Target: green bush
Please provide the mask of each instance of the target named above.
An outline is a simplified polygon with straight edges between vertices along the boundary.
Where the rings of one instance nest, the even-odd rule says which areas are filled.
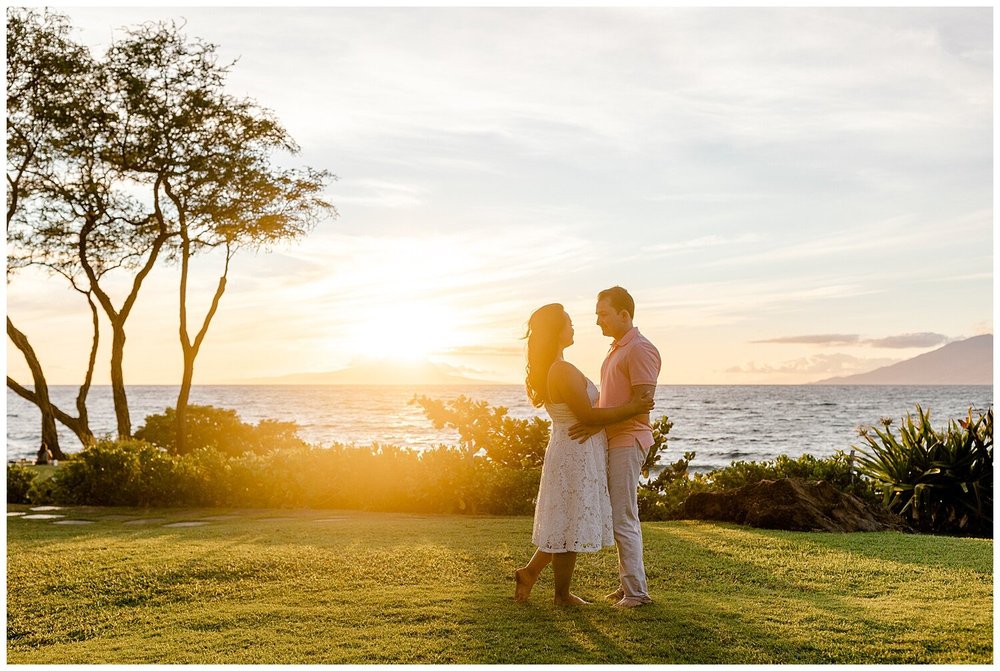
[[[58,503],[118,506],[176,505],[177,494],[180,490],[175,474],[175,462],[164,450],[140,440],[114,441],[103,439],[81,451],[75,459],[64,464],[50,480],[53,487],[52,495]]]
[[[864,426],[858,433],[867,446],[860,448],[859,468],[864,474],[874,480],[881,491],[884,505],[890,510],[905,517],[917,529],[927,532],[985,536],[992,537],[993,477],[993,408],[975,417],[971,407],[965,420],[950,420],[946,428],[937,431],[930,424],[930,413],[917,405],[916,420],[909,412],[901,421],[899,439],[892,433],[892,418],[881,418],[882,429]]]
[[[46,505],[61,502],[56,495],[56,485],[51,478],[36,477],[32,482],[27,494],[27,502],[36,505]]]
[[[518,419],[510,417],[506,407],[490,407],[486,401],[474,401],[463,395],[452,401],[445,402],[416,395],[409,403],[420,405],[426,416],[438,430],[447,426],[455,429],[459,435],[459,447],[467,456],[481,454],[491,461],[510,468],[533,468],[541,466],[550,433],[551,422],[540,418]]]
[[[37,475],[37,471],[31,468],[14,464],[8,464],[7,469],[7,503],[12,504],[20,504],[29,503],[28,494],[30,488]]]
[[[878,503],[879,496],[871,481],[859,476],[855,459],[838,449],[832,457],[818,458],[807,453],[794,459],[783,454],[771,461],[756,462],[738,461],[727,467],[714,470],[702,476],[708,481],[712,489],[729,490],[765,480],[788,478],[799,478],[815,481],[825,481],[842,491],[856,496],[870,503]]]
[[[238,455],[247,452],[262,454],[275,449],[301,448],[306,445],[297,435],[298,428],[295,423],[264,419],[256,425],[242,422],[235,410],[210,406],[189,405],[187,410],[185,452],[191,452],[203,448],[209,448],[231,455]],[[147,441],[172,453],[177,453],[176,413],[174,408],[167,408],[163,414],[147,415],[144,425],[135,432],[136,439]]]
[[[689,475],[689,464],[696,456],[694,452],[687,452],[680,459],[661,470],[655,477],[640,483],[638,498],[640,518],[645,521],[683,519],[684,502],[692,493],[730,490],[761,481],[795,477],[810,480],[823,480],[843,491],[875,504],[879,499],[872,482],[854,473],[852,458],[840,451],[830,457],[818,458],[807,454],[794,459],[783,455],[772,461],[752,462],[742,461],[702,474]],[[659,448],[655,461],[665,448],[668,431],[672,425],[664,418],[659,418],[662,423],[654,434]],[[653,450],[644,468],[652,466]]]
[[[384,444],[365,447],[335,445],[329,448],[308,447],[232,456],[207,447],[182,455],[173,455],[145,441],[101,441],[81,452],[77,459],[61,468],[36,495],[52,503],[122,506],[200,506],[340,508],[385,511],[497,514],[530,514],[540,478],[540,469],[512,469],[479,457],[471,459],[461,451],[442,446],[422,453]],[[31,489],[27,500],[37,502]]]

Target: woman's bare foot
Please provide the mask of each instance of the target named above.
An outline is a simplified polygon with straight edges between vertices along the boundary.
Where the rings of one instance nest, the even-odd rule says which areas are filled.
[[[554,600],[555,605],[564,606],[571,606],[590,605],[591,602],[589,602],[571,593],[568,598],[564,598],[556,596]]]
[[[514,599],[518,602],[524,602],[528,600],[531,591],[538,577],[532,577],[528,570],[522,568],[515,571],[515,594]]]

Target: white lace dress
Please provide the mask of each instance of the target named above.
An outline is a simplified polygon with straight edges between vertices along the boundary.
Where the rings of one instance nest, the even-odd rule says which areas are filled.
[[[593,552],[614,545],[611,507],[607,483],[607,439],[603,430],[582,444],[568,437],[568,428],[578,421],[566,403],[545,404],[546,410],[552,420],[552,430],[545,454],[535,512],[532,541],[540,550],[553,553],[570,552]],[[588,379],[587,388],[592,403],[598,398],[598,390]]]

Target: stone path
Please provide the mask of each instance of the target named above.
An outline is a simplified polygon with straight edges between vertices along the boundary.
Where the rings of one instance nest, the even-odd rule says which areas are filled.
[[[328,517],[311,519],[298,517],[255,517],[253,512],[212,515],[190,519],[169,519],[165,517],[148,517],[118,513],[102,513],[100,509],[88,507],[35,506],[26,511],[7,511],[8,518],[43,522],[67,526],[84,526],[99,523],[117,523],[128,526],[152,526],[164,528],[183,528],[207,526],[236,520],[263,523],[275,523],[301,521],[310,521],[318,523],[330,523],[344,521],[346,517]]]

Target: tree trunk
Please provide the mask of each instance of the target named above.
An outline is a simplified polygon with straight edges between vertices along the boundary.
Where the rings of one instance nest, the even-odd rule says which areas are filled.
[[[71,427],[84,446],[88,446],[94,442],[94,436],[89,427],[89,416],[86,401],[93,378],[100,338],[100,326],[98,309],[93,300],[91,292],[87,292],[86,295],[92,316],[92,325],[93,329],[92,346],[88,362],[88,367],[83,384],[80,386],[76,400],[76,405],[78,413],[78,418]]]
[[[176,407],[176,452],[182,454],[187,450],[186,439],[186,411],[193,382],[194,363],[226,287],[229,264],[232,256],[232,250],[229,244],[226,245],[226,260],[223,274],[221,275],[210,307],[205,317],[201,328],[192,343],[188,334],[186,301],[189,252],[189,243],[185,236],[182,246],[182,255],[180,289],[180,339],[183,356],[183,376]]]
[[[61,410],[58,406],[49,404],[55,419],[74,432],[82,444],[86,446],[94,442],[94,436],[85,418],[73,417]],[[37,406],[40,402],[37,394],[21,385],[11,378],[7,376],[7,386],[21,397]],[[53,449],[53,457],[62,458],[66,456],[60,451],[58,456]]]
[[[131,425],[123,372],[123,357],[125,341],[124,323],[116,321],[112,321],[113,336],[112,341],[111,364],[111,380],[115,413],[117,425],[118,439],[123,440],[131,438]]]
[[[176,405],[176,450],[178,454],[183,454],[187,451],[186,438],[186,415],[193,378],[194,360],[193,354],[189,348],[184,354],[182,382]]]
[[[7,332],[9,337],[15,345],[23,354],[32,374],[34,389],[35,403],[41,412],[41,442],[51,450],[54,458],[65,458],[60,448],[55,422],[55,414],[49,398],[47,383],[40,363],[26,336],[16,328],[8,316],[7,321]],[[11,386],[12,379],[8,378],[8,386]]]

